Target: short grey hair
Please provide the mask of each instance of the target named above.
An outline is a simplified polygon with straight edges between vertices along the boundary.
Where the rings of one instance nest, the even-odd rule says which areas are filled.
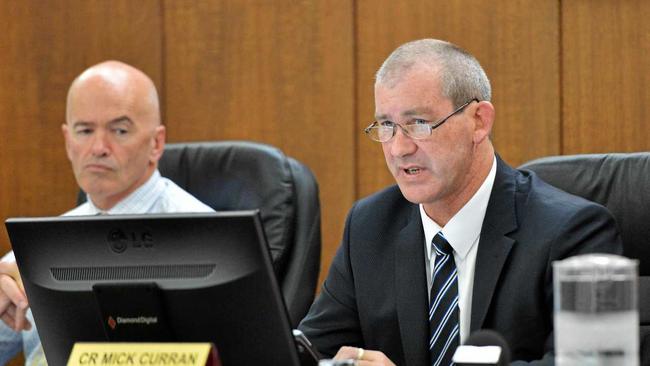
[[[451,100],[456,109],[475,97],[480,101],[491,101],[491,88],[489,80],[485,72],[475,57],[463,49],[449,42],[433,39],[422,39],[403,44],[394,51],[384,62],[376,74],[376,84],[384,84],[397,83],[404,73],[417,64],[425,64],[439,71],[442,95]]]

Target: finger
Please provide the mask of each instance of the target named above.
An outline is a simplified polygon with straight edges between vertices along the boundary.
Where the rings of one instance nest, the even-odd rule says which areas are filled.
[[[336,360],[356,359],[356,358],[358,351],[358,347],[342,346],[339,350],[336,355],[335,354],[334,360]]]
[[[19,308],[13,304],[7,308],[7,313],[9,317],[13,320],[13,326],[12,328],[16,331],[27,330],[31,330],[31,324],[27,318],[26,315],[28,308]]]
[[[9,304],[3,306],[4,313],[8,312],[13,321],[13,329],[17,331],[30,329],[31,325],[26,318],[26,313],[29,305],[28,304],[27,298],[23,291],[19,286],[19,284],[15,282],[13,278],[6,275],[0,275],[0,292],[4,295],[1,297],[8,299]]]
[[[30,321],[26,317],[26,309],[18,309],[13,304],[7,308],[5,312],[0,318],[10,327],[15,331],[30,330],[32,326]]]
[[[6,312],[0,316],[0,318],[6,325],[12,329],[15,329],[15,322],[13,316],[12,316],[7,312]]]
[[[11,277],[21,290],[24,292],[24,289],[22,281],[17,265],[15,261],[8,262],[4,262],[0,261],[0,275],[5,275]]]
[[[357,355],[361,354],[362,356],[361,358],[356,360],[356,366],[376,366],[380,365],[385,366],[396,366],[384,353],[380,351],[364,350],[362,353],[358,352]]]
[[[27,298],[22,288],[19,283],[15,281],[15,279],[9,276],[5,275],[0,275],[0,291],[14,304],[21,309],[25,309],[28,307],[28,303]]]
[[[27,308],[26,304],[25,307],[13,307],[14,312],[13,316],[14,318],[15,326],[14,330],[18,331],[31,329],[31,323],[26,319]]]
[[[12,305],[8,307],[6,311],[6,314],[12,318],[12,320],[15,316],[15,305],[11,304]]]
[[[380,351],[364,350],[361,360],[372,361],[378,361],[387,359],[385,355],[381,352]]]
[[[0,314],[3,314],[9,306],[13,304],[8,297],[4,295],[0,288]]]
[[[15,307],[15,305],[5,291],[5,287],[11,286],[12,281],[14,280],[10,277],[5,275],[0,275],[0,316],[4,314],[9,311],[11,307]]]

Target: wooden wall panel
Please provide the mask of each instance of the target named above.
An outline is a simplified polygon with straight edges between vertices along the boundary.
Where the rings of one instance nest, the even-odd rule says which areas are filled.
[[[327,270],[342,231],[344,217],[354,198],[354,100],[352,2],[343,0],[297,1],[289,0],[276,1],[247,0],[243,1],[209,1],[191,2],[169,1],[164,2],[165,36],[165,90],[163,103],[166,108],[169,141],[237,139],[254,140],[274,145],[311,167],[320,183],[323,242],[323,274]]]
[[[132,2],[128,0],[80,1],[54,1],[27,0],[25,1],[0,1],[0,21],[5,27],[0,36],[0,128],[4,140],[0,147],[0,212],[1,217],[57,215],[74,206],[77,187],[65,155],[60,127],[65,118],[65,102],[67,89],[74,77],[88,66],[106,59],[119,59],[141,68],[159,82],[161,78],[160,57],[160,7],[157,0]],[[0,252],[8,250],[9,246],[3,226]]]
[[[65,102],[67,90],[74,77],[88,66],[107,59],[118,59],[137,66],[147,73],[159,84],[161,79],[160,54],[161,46],[160,27],[160,8],[158,0],[152,0],[133,2],[129,0],[112,0],[94,1],[76,0],[58,1],[23,0],[0,2],[0,24],[5,25],[0,35],[0,129],[3,140],[0,146],[0,217],[57,215],[73,207],[78,189],[65,155],[60,127],[65,119]],[[0,233],[0,253],[5,253],[10,247],[3,224]],[[20,356],[8,364],[16,366],[24,364]]]
[[[572,0],[562,2],[562,79],[564,124],[563,129],[563,154],[603,152],[618,152],[650,150],[650,54],[650,2],[642,0],[610,1]]]
[[[83,69],[104,59],[118,59],[139,67],[153,78],[160,90],[169,141],[247,139],[273,144],[312,167],[320,183],[323,218],[323,277],[339,242],[346,213],[353,201],[394,182],[384,165],[380,146],[366,139],[361,131],[374,116],[373,74],[388,54],[401,43],[418,38],[432,37],[450,40],[476,55],[491,78],[497,117],[493,138],[500,154],[513,165],[540,156],[565,153],[648,150],[649,130],[647,125],[650,77],[650,26],[644,20],[650,16],[650,5],[647,1],[563,0],[545,1],[521,0],[495,3],[487,0],[311,0],[307,1],[223,0],[178,1],[170,0],[25,0],[0,2],[0,22],[5,25],[0,37],[0,129],[4,138],[0,148],[0,213],[3,218],[21,215],[56,215],[72,207],[77,188],[65,157],[59,126],[64,121],[65,95],[70,82]],[[9,249],[4,228],[0,229],[0,250]]]
[[[559,6],[557,2],[528,0],[495,3],[488,0],[433,1],[429,0],[395,1],[389,0],[357,0],[357,7],[357,106],[358,172],[357,187],[360,197],[394,182],[386,168],[379,144],[369,141],[361,131],[371,120],[374,114],[373,85],[374,73],[393,49],[406,41],[423,38],[439,38],[458,44],[476,56],[486,71],[493,87],[493,100],[497,116],[493,136],[498,152],[511,164],[516,165],[531,158],[559,153],[559,124],[560,114],[559,81]]]

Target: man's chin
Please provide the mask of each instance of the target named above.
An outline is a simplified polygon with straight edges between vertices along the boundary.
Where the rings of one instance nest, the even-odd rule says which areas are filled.
[[[78,184],[84,192],[93,197],[101,197],[111,195],[111,191],[112,192],[116,191],[116,186],[107,182],[107,178],[91,177],[86,177],[78,180]]]
[[[402,194],[406,200],[412,203],[417,204],[425,203],[431,201],[431,196],[430,192],[423,192],[413,188],[414,187],[405,187],[402,185],[398,185]]]

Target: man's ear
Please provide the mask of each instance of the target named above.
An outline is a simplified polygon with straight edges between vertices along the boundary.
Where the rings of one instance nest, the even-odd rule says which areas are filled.
[[[150,159],[152,163],[157,163],[161,157],[164,151],[165,142],[166,136],[166,129],[164,125],[160,125],[156,127],[152,141],[152,149]]]
[[[66,156],[67,154],[69,160],[71,159],[70,150],[70,132],[67,124],[63,123],[61,126],[62,133],[64,138],[66,152]]]
[[[495,117],[495,110],[493,105],[488,101],[480,101],[477,105],[474,114],[474,123],[475,121],[474,134],[473,139],[475,144],[479,144],[489,137],[492,129]]]

